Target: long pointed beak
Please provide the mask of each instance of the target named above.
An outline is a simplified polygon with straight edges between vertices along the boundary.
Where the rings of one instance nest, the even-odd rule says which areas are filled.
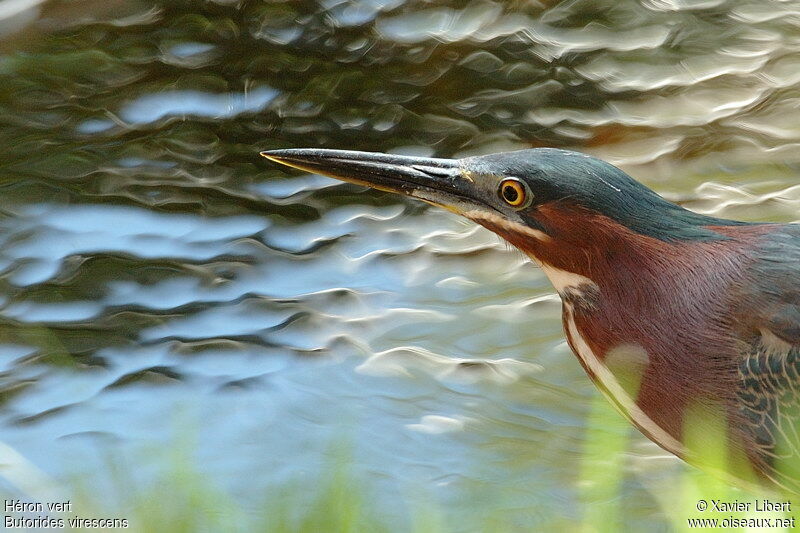
[[[278,163],[303,170],[378,189],[419,198],[426,201],[455,210],[458,204],[479,202],[473,183],[463,174],[458,160],[416,157],[366,152],[320,149],[287,149],[260,152],[262,156]]]

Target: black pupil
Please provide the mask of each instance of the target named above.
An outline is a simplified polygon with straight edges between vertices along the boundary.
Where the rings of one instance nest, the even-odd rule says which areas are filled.
[[[519,197],[519,193],[517,189],[510,185],[506,185],[503,189],[503,195],[504,199],[510,203],[514,203],[518,201]]]

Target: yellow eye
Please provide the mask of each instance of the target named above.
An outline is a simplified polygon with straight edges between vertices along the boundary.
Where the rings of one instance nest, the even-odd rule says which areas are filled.
[[[505,179],[500,183],[499,193],[502,199],[509,205],[513,207],[519,207],[526,203],[528,199],[528,195],[525,187],[518,179]]]

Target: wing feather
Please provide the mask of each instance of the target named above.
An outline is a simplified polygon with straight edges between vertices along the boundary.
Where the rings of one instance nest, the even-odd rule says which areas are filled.
[[[739,315],[742,323],[742,338],[746,339],[739,365],[740,388],[737,392],[740,409],[748,426],[747,430],[754,442],[755,465],[764,473],[782,485],[800,493],[800,225],[786,225],[771,234],[754,254],[757,259],[750,269],[746,286],[742,290]]]

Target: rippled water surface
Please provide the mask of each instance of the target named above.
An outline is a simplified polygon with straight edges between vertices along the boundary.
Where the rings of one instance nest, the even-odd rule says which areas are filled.
[[[258,150],[293,147],[328,147],[450,157],[537,146],[579,149],[613,162],[665,196],[704,213],[748,220],[796,221],[800,208],[800,2],[771,0],[509,1],[341,0],[108,2],[0,2],[0,424],[6,470],[0,486],[13,495],[60,489],[76,477],[94,489],[109,483],[109,454],[143,487],[157,479],[180,441],[189,439],[189,462],[245,508],[259,508],[265,490],[289,483],[311,483],[329,459],[332,441],[347,441],[356,479],[370,488],[370,502],[401,531],[409,525],[408,499],[424,494],[456,531],[486,530],[490,523],[521,531],[579,521],[587,502],[578,503],[588,406],[598,394],[564,343],[558,298],[541,273],[492,234],[450,214],[409,200],[312,175],[283,171],[258,156]],[[656,494],[684,469],[632,430],[621,499],[630,526],[670,527]]]

